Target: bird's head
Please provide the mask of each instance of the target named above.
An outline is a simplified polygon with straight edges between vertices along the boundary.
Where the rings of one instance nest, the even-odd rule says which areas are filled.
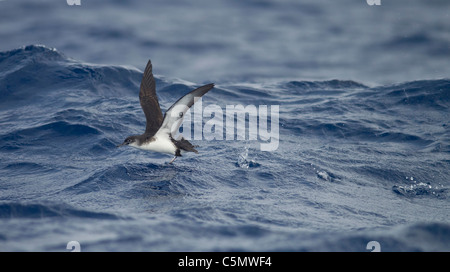
[[[126,138],[122,144],[116,146],[119,147],[126,145],[132,145],[130,146],[136,145],[138,141],[138,137],[136,136],[130,136]]]

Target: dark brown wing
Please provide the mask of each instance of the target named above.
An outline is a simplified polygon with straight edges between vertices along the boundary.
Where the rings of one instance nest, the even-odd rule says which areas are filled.
[[[163,121],[163,117],[158,100],[156,93],[156,86],[154,78],[152,72],[152,65],[150,60],[149,60],[145,69],[141,83],[139,97],[141,106],[146,117],[146,127],[145,134],[148,134],[152,136],[157,132],[161,125]]]

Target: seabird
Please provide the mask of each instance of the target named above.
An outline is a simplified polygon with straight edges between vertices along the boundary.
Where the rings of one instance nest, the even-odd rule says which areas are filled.
[[[141,106],[146,118],[146,128],[144,133],[140,135],[133,135],[126,138],[123,143],[116,147],[127,145],[144,150],[152,151],[174,155],[174,158],[168,163],[171,163],[184,152],[190,152],[199,153],[191,143],[182,137],[176,141],[173,137],[179,128],[186,112],[198,99],[214,87],[213,83],[205,85],[194,90],[182,97],[171,106],[165,113],[163,117],[156,93],[156,86],[152,71],[152,65],[150,59],[145,69],[141,83],[139,97]]]

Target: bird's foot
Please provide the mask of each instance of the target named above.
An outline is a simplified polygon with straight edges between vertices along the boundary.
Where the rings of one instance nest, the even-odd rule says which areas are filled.
[[[168,163],[171,164],[175,161],[175,160],[177,157],[178,156],[174,156],[174,158]]]

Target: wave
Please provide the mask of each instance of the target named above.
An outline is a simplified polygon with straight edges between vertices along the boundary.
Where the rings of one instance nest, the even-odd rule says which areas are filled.
[[[40,45],[30,45],[22,48],[0,53],[0,93],[1,103],[6,105],[13,100],[30,100],[36,98],[36,95],[56,91],[65,98],[74,93],[86,90],[97,96],[107,96],[112,99],[124,95],[135,97],[140,84],[142,73],[133,67],[98,65],[80,62],[67,57],[55,49]],[[450,79],[421,80],[391,85],[370,87],[356,81],[335,79],[322,81],[298,81],[280,82],[273,84],[229,84],[216,88],[217,95],[230,98],[238,98],[242,101],[254,100],[280,103],[300,102],[306,100],[305,104],[316,106],[315,110],[321,111],[320,106],[331,109],[338,106],[334,103],[352,102],[356,105],[369,104],[381,111],[387,107],[398,105],[415,106],[419,105],[426,106],[436,109],[448,109],[450,105]],[[162,78],[156,77],[158,92],[164,102],[170,93],[170,99],[176,98],[189,91],[192,87],[182,83],[168,82]]]
[[[388,229],[371,230],[369,231],[366,230],[356,231],[352,234],[347,234],[342,237],[341,235],[325,234],[323,238],[319,242],[315,240],[314,245],[304,248],[300,248],[301,251],[338,251],[342,252],[349,251],[364,251],[368,252],[375,249],[369,246],[369,241],[375,241],[379,246],[378,250],[382,252],[407,252],[430,251],[448,251],[450,240],[450,225],[445,223],[432,222],[422,223],[411,224],[404,226],[399,226]]]
[[[0,98],[0,104],[6,107],[11,104],[37,102],[48,100],[48,95],[59,95],[65,99],[69,98],[71,95],[85,91],[98,95],[116,95],[120,94],[125,95],[127,90],[136,90],[139,86],[141,74],[136,69],[122,66],[109,66],[95,65],[76,61],[65,56],[54,48],[49,48],[42,45],[31,45],[22,48],[0,53]],[[81,93],[83,96],[87,93]]]
[[[385,104],[398,105],[412,107],[423,106],[428,107],[434,110],[447,110],[450,106],[450,79],[438,79],[436,80],[421,80],[392,85],[390,86],[375,88],[385,95]]]
[[[447,198],[448,188],[444,188],[442,184],[438,185],[432,185],[429,181],[428,183],[420,182],[419,183],[415,182],[414,184],[402,185],[394,185],[391,190],[397,194],[406,197],[413,198],[411,197],[429,196],[433,196],[439,198]]]
[[[201,142],[198,155],[188,154],[173,165],[168,165],[169,156],[116,147],[126,136],[141,133],[145,126],[145,118],[139,103],[138,93],[142,72],[133,67],[90,64],[71,59],[55,49],[38,44],[0,53],[0,161],[2,200],[8,202],[0,202],[0,218],[12,225],[17,224],[11,218],[85,218],[120,219],[120,212],[95,212],[106,210],[125,210],[136,218],[135,229],[152,229],[148,237],[159,236],[167,238],[167,225],[173,226],[171,231],[184,236],[193,234],[180,221],[189,223],[194,234],[200,229],[221,241],[219,249],[255,250],[251,241],[260,239],[267,250],[353,250],[355,244],[366,244],[372,230],[351,234],[339,233],[332,244],[320,238],[323,229],[340,230],[364,226],[376,221],[378,225],[391,227],[406,222],[444,218],[439,207],[448,198],[448,154],[450,147],[448,132],[450,79],[421,80],[381,86],[370,86],[357,81],[336,79],[319,81],[301,80],[266,82],[218,83],[210,95],[204,97],[203,107],[213,102],[223,109],[228,105],[279,105],[280,135],[279,148],[273,152],[260,152],[251,141]],[[409,226],[375,238],[380,240],[383,249],[427,250],[433,247],[410,247],[394,233],[423,233],[425,237],[433,231],[446,232],[449,226],[429,224]],[[158,96],[163,111],[181,96],[194,88],[195,83],[155,75]],[[384,209],[393,202],[411,212],[405,213]],[[292,236],[304,227],[313,231],[311,235],[300,233],[306,244]],[[92,207],[93,211],[58,203],[57,201]],[[233,247],[226,234],[244,243]],[[362,209],[352,207],[362,204],[357,199],[370,199]],[[176,238],[175,234],[166,248],[173,251]],[[203,243],[198,249],[211,249],[210,243]],[[333,205],[328,202],[344,200],[345,205]],[[416,211],[430,210],[430,214],[415,214]],[[159,217],[163,218],[163,225],[158,230]],[[431,203],[428,207],[421,207],[424,202]],[[397,244],[390,247],[389,238]],[[260,211],[261,207],[271,207],[266,211]],[[35,236],[42,235],[37,228]],[[336,222],[328,218],[335,215]],[[368,205],[374,200],[378,205]],[[49,199],[56,202],[39,201]]]
[[[82,124],[73,124],[63,121],[57,121],[30,128],[21,129],[13,131],[4,135],[0,135],[0,150],[9,151],[13,151],[35,145],[44,145],[50,147],[60,143],[69,147],[71,141],[79,141],[81,137],[90,137],[93,135],[97,135],[101,133],[99,130],[91,126]]]
[[[0,218],[4,219],[23,218],[81,218],[104,219],[111,220],[120,219],[115,215],[103,212],[94,212],[86,210],[77,209],[70,206],[66,204],[38,203],[0,203]]]
[[[64,189],[62,194],[79,195],[93,193],[101,191],[105,192],[107,191],[114,192],[124,198],[140,198],[159,197],[163,196],[170,197],[175,197],[187,193],[182,183],[175,183],[173,180],[177,172],[169,166],[154,164],[126,164],[112,166],[108,168],[98,170],[94,173],[82,178],[74,184]],[[129,186],[123,186],[123,184],[129,184]]]

